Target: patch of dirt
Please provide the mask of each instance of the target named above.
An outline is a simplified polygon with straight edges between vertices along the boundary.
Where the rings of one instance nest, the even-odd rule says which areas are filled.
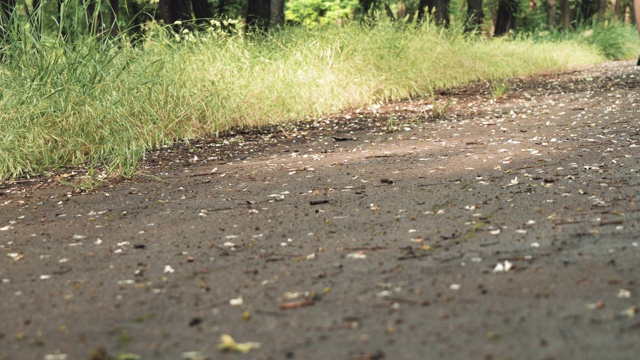
[[[388,104],[270,129],[239,132],[226,138],[195,141],[149,153],[134,180],[113,183],[90,192],[80,192],[44,179],[1,184],[0,196],[0,359],[104,359],[136,354],[144,359],[218,359],[232,356],[227,352],[248,351],[243,357],[261,359],[420,359],[427,358],[544,359],[633,359],[640,351],[640,300],[638,193],[640,184],[640,73],[631,62],[615,62],[566,73],[509,80],[506,96],[495,100],[492,83],[479,83],[442,92],[435,103],[424,100]]]

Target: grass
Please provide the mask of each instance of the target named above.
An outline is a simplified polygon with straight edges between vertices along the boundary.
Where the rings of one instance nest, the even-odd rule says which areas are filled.
[[[495,98],[499,99],[504,97],[508,91],[509,87],[507,82],[505,81],[498,81],[492,83],[492,93]]]
[[[25,177],[48,175],[50,171],[81,166],[108,172],[113,175],[131,176],[147,150],[164,146],[176,141],[224,134],[230,130],[295,121],[373,103],[428,96],[435,90],[480,80],[496,81],[519,75],[560,70],[604,61],[605,57],[597,46],[581,39],[489,39],[465,36],[455,29],[446,31],[430,26],[401,28],[391,23],[365,27],[355,25],[311,31],[293,28],[267,35],[226,35],[216,30],[170,36],[156,28],[137,48],[129,47],[121,38],[107,43],[86,37],[70,44],[46,35],[38,42],[20,32],[10,45],[1,50],[0,77],[0,181]]]

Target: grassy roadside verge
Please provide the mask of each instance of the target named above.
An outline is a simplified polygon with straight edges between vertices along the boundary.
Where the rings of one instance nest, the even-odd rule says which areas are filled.
[[[185,33],[178,40],[161,36],[149,37],[141,49],[101,44],[91,40],[72,45],[44,41],[36,48],[16,44],[5,51],[9,54],[0,64],[0,181],[27,176],[36,176],[65,167],[85,166],[103,169],[112,174],[131,176],[146,150],[176,141],[220,134],[230,129],[286,122],[339,111],[344,108],[426,95],[434,90],[485,79],[499,79],[534,73],[560,70],[605,61],[597,46],[570,38],[550,41],[468,38],[454,30],[446,31],[432,27],[399,29],[389,23],[366,28],[355,26],[314,31],[292,29],[268,36],[226,36],[214,31],[197,34]]]

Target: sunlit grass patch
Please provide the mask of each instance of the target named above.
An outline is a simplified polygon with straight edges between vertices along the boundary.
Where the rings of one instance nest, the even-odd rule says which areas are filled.
[[[595,47],[582,41],[568,40],[541,41],[529,39],[490,39],[466,36],[456,29],[444,30],[428,25],[419,27],[384,24],[365,27],[354,25],[311,31],[293,28],[265,35],[250,35],[217,31],[183,32],[175,36],[158,28],[135,48],[118,39],[106,43],[87,38],[71,43],[47,38],[33,46],[10,46],[4,50],[5,60],[0,65],[0,179],[4,180],[24,176],[36,176],[55,169],[78,166],[99,167],[113,174],[130,176],[148,149],[161,147],[175,141],[223,134],[229,130],[289,122],[383,101],[430,96],[435,90],[480,80],[498,80],[520,75],[560,70],[603,61],[604,57]]]

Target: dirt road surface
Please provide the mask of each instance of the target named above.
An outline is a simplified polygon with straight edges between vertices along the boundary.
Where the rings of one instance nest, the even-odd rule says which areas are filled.
[[[222,139],[201,140],[150,153],[135,178],[83,192],[49,179],[26,180],[0,185],[0,359],[622,359],[637,359],[640,353],[640,218],[640,72],[632,62],[615,62],[571,72],[509,81],[506,97],[496,98],[504,84],[479,83],[441,93],[438,101],[407,101],[266,130],[241,132]],[[238,343],[227,340],[227,351],[218,348],[225,333]],[[60,176],[82,177],[81,169]]]

